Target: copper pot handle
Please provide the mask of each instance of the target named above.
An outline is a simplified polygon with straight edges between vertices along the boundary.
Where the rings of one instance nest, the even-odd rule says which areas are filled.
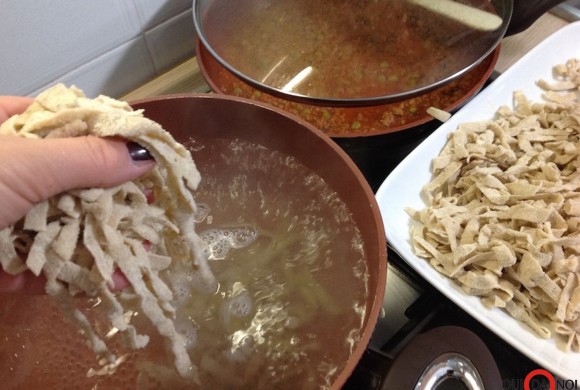
[[[505,35],[507,36],[516,34],[523,31],[529,27],[540,17],[549,10],[560,3],[565,2],[562,0],[506,0],[509,1],[513,1],[513,13],[507,30]]]

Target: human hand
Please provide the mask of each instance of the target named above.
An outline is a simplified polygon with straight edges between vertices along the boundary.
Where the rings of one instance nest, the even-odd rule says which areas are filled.
[[[144,148],[121,139],[105,139],[91,136],[71,138],[29,139],[13,136],[0,136],[0,200],[0,230],[12,225],[25,216],[34,204],[67,190],[96,187],[112,187],[134,179],[148,172],[155,164],[154,160]],[[28,272],[17,275],[9,275],[0,269],[0,292],[12,292],[43,293],[45,281]],[[22,112],[32,103],[32,99],[23,97],[0,96],[0,124],[11,116]],[[116,273],[113,278],[116,289],[125,287],[128,283],[122,274]]]

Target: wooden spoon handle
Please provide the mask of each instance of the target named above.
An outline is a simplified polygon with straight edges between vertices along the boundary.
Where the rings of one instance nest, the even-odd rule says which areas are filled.
[[[501,17],[492,13],[450,0],[409,0],[411,4],[415,4],[431,11],[459,22],[474,29],[482,31],[493,31],[499,28],[503,21]]]

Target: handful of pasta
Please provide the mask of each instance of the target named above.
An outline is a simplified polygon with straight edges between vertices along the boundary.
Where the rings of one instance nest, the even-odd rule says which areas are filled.
[[[421,210],[406,209],[412,218],[420,223],[411,228],[411,240],[416,255],[427,259],[436,270],[458,282],[467,294],[479,296],[486,306],[503,308],[513,317],[529,326],[542,337],[550,338],[553,332],[566,338],[565,349],[580,352],[580,59],[570,59],[567,63],[555,66],[556,82],[538,81],[538,85],[545,90],[543,102],[531,102],[520,92],[514,92],[514,108],[501,106],[493,120],[461,124],[449,137],[447,144],[432,163],[433,180],[422,188],[428,206]]]
[[[193,268],[196,259],[202,259],[200,240],[194,229],[195,203],[193,193],[200,181],[200,176],[188,150],[177,142],[159,124],[144,117],[142,111],[133,111],[128,104],[105,96],[89,99],[79,89],[59,84],[40,94],[25,112],[10,119],[0,126],[0,134],[34,138],[93,135],[102,137],[117,136],[137,142],[148,149],[157,162],[150,173],[136,180],[108,189],[97,188],[71,191],[53,197],[36,205],[21,222],[0,231],[0,261],[5,271],[14,274],[28,270],[38,275],[42,273],[47,277],[46,292],[57,300],[78,326],[99,358],[99,368],[90,370],[88,375],[105,375],[113,372],[123,360],[123,356],[117,357],[110,350],[105,339],[98,334],[87,317],[76,306],[72,296],[80,292],[99,299],[106,308],[111,327],[125,336],[129,348],[136,349],[146,346],[150,336],[140,333],[131,322],[133,311],[128,309],[130,303],[146,316],[169,344],[174,356],[175,368],[181,376],[195,380],[198,375],[185,348],[183,336],[176,331],[174,324],[173,290],[159,275],[170,266],[175,257],[170,255],[170,240],[179,237],[183,259],[189,260]],[[121,294],[113,294],[108,287],[115,269],[121,270],[132,286]],[[147,191],[152,191],[155,199],[152,205],[148,200]],[[150,243],[150,250],[146,250],[144,242]],[[197,264],[202,270],[204,264]]]

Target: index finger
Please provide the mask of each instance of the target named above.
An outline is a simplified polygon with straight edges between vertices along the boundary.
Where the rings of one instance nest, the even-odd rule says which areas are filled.
[[[21,113],[32,103],[34,99],[29,97],[13,96],[0,96],[0,123],[2,123],[13,115]]]

